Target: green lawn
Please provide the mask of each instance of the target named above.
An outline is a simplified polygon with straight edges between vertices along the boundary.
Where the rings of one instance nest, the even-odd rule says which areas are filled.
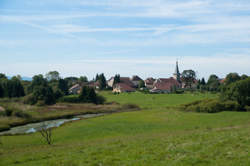
[[[205,98],[212,98],[217,96],[212,94],[184,94],[180,95],[168,94],[156,94],[152,95],[137,93],[114,95],[107,92],[101,92],[109,101],[115,101],[123,104],[128,103],[138,104],[143,110],[135,112],[127,112],[114,114],[67,124],[62,127],[53,130],[54,145],[50,146],[41,141],[41,137],[39,133],[29,135],[11,136],[7,136],[0,138],[3,144],[0,147],[0,165],[6,166],[13,165],[33,166],[36,165],[47,166],[62,165],[68,166],[81,165],[94,165],[99,166],[124,165],[145,166],[160,165],[164,166],[168,165],[175,166],[205,165],[248,166],[250,165],[250,113],[238,112],[223,112],[215,114],[195,113],[187,113],[178,111],[170,107]]]

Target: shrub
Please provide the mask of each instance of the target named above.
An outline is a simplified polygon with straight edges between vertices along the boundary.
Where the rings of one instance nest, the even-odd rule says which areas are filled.
[[[22,111],[18,110],[19,111],[14,111],[12,114],[12,116],[14,116],[27,119],[32,117],[31,116],[31,115]]]
[[[122,107],[122,109],[140,109],[140,107],[139,106],[135,104],[129,104],[131,103],[127,104],[124,104]]]
[[[79,97],[78,95],[71,95],[69,96],[65,96],[59,99],[60,102],[74,103],[79,103],[80,102]]]
[[[12,109],[8,108],[6,108],[5,112],[6,116],[11,116],[13,111]]]
[[[245,108],[245,111],[250,112],[250,106],[245,106],[244,110]]]
[[[232,111],[233,110],[238,111],[242,110],[241,107],[238,103],[239,102],[233,101],[228,100],[228,101],[223,102],[223,103],[225,110]]]
[[[31,94],[28,95],[23,98],[23,103],[25,104],[29,104],[33,105],[37,102],[36,101],[35,97]]]
[[[208,100],[201,100],[186,104],[182,106],[182,110],[189,112],[193,111],[196,112],[213,113],[215,113],[223,111],[240,111],[242,110],[239,104],[235,101],[222,101],[215,99],[210,99]]]

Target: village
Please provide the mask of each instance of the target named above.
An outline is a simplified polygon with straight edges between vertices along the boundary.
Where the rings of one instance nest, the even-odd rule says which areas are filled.
[[[147,90],[151,93],[170,93],[174,90],[179,89],[184,89],[188,86],[186,82],[183,80],[182,75],[179,70],[178,62],[177,60],[175,70],[172,77],[168,78],[156,78],[150,77],[144,80],[138,76],[136,75],[135,75],[131,77],[120,77],[120,75],[117,75],[112,77],[106,81],[107,89],[109,89],[113,91],[113,93],[117,93],[134,92],[139,89],[140,90]],[[80,93],[83,86],[88,86],[98,90],[100,89],[100,82],[98,79],[97,81],[93,81],[82,83],[77,83],[72,86],[69,90],[70,95],[71,94],[78,94]],[[194,89],[197,85],[198,81],[197,79],[193,79],[190,86]]]

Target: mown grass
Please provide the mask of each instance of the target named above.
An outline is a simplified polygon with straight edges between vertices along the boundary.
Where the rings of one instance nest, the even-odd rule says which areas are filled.
[[[115,101],[121,103],[131,103],[138,104],[145,109],[135,112],[125,112],[76,122],[67,124],[62,127],[53,130],[53,145],[49,146],[42,142],[39,133],[29,135],[9,136],[5,136],[1,138],[3,144],[0,147],[0,165],[21,165],[25,166],[42,165],[54,166],[59,165],[71,166],[80,165],[103,165],[107,166],[116,165],[150,166],[155,165],[172,165],[177,166],[202,165],[207,166],[213,165],[217,166],[222,165],[231,166],[240,165],[245,166],[250,165],[250,112],[223,112],[215,114],[202,113],[202,114],[191,112],[189,113],[177,111],[170,107],[175,106],[199,99],[216,97],[216,95],[207,94],[157,95],[147,95],[138,93],[132,94],[111,95],[107,92],[103,93],[109,101]]]

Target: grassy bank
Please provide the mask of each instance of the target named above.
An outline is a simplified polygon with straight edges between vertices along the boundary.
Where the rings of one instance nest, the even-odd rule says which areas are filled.
[[[25,166],[42,165],[54,166],[101,165],[105,166],[120,165],[145,166],[160,165],[164,166],[167,165],[180,166],[199,165],[208,166],[213,165],[217,166],[221,165],[232,166],[239,165],[246,166],[250,165],[250,112],[224,112],[213,114],[175,111],[172,107],[200,99],[217,97],[216,95],[208,94],[156,95],[148,95],[139,93],[114,95],[107,92],[103,92],[108,101],[115,101],[121,103],[132,103],[140,105],[143,110],[135,112],[127,112],[90,119],[67,124],[62,127],[53,130],[53,145],[49,146],[42,142],[39,133],[29,135],[11,136],[5,136],[1,138],[2,144],[0,150],[0,165],[21,165]]]
[[[60,103],[50,106],[36,106],[26,105],[16,100],[7,100],[5,99],[1,102],[0,100],[0,105],[4,108],[9,110],[9,113],[10,111],[12,115],[8,116],[0,116],[0,131],[7,130],[11,127],[27,124],[28,123],[39,122],[47,120],[52,120],[62,118],[69,118],[73,116],[91,113],[111,113],[115,112],[128,111],[136,109],[135,106],[124,105],[126,104],[121,105],[116,103],[111,103],[102,105],[88,104],[78,104]]]

